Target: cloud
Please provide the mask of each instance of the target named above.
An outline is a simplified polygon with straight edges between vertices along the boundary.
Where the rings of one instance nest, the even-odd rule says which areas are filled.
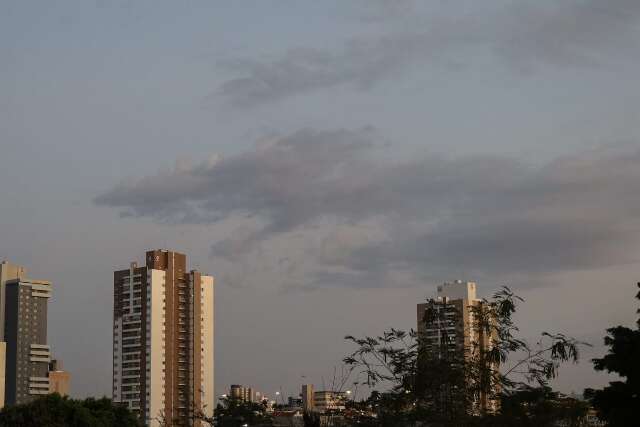
[[[521,68],[530,68],[543,64],[551,64],[561,66],[589,66],[601,64],[611,58],[613,53],[633,54],[640,15],[640,3],[634,0],[616,0],[604,2],[596,0],[578,0],[566,2],[538,3],[517,3],[510,8],[502,18],[495,34],[495,50],[511,63]]]
[[[415,285],[431,278],[444,279],[456,275],[468,277],[504,278],[601,267],[637,262],[640,245],[640,168],[640,150],[637,145],[612,145],[563,157],[539,168],[508,158],[496,156],[466,156],[451,158],[428,155],[403,161],[393,157],[393,147],[383,145],[373,129],[327,131],[301,130],[236,156],[164,172],[119,185],[95,199],[98,204],[120,208],[123,213],[162,221],[235,224],[229,236],[212,244],[212,255],[230,267],[264,265],[276,280],[287,281],[291,287]],[[244,218],[238,227],[237,217]]]
[[[419,30],[405,29],[392,31],[387,34],[350,39],[340,50],[301,47],[288,50],[279,57],[268,60],[241,60],[225,64],[243,76],[224,81],[211,97],[237,107],[251,107],[318,90],[346,86],[358,89],[369,88],[383,81],[397,78],[402,69],[427,62],[436,63],[444,58],[457,62],[462,54],[471,59],[469,49],[479,50],[482,54],[493,53],[517,70],[531,71],[543,65],[566,66],[580,66],[602,64],[617,53],[626,52],[634,56],[640,10],[640,2],[633,0],[586,1],[574,0],[567,2],[554,2],[516,3],[497,12],[485,19],[469,16],[425,20]],[[413,9],[412,2],[399,2],[392,10],[403,15]],[[389,2],[382,2],[374,11],[388,10]]]
[[[359,13],[358,14],[362,21],[367,22],[381,22],[396,18],[405,18],[415,13],[419,5],[419,0],[361,0],[355,3]]]
[[[303,130],[270,143],[264,143],[253,151],[237,156],[164,172],[132,182],[122,183],[112,190],[96,198],[96,203],[125,208],[128,215],[151,216],[160,220],[174,222],[212,222],[232,214],[259,215],[270,219],[269,229],[285,231],[325,213],[327,208],[325,201],[330,201],[336,214],[354,214],[350,197],[368,183],[346,178],[368,165],[362,158],[371,153],[370,149],[373,145],[371,128],[355,131],[341,130],[325,132]]]

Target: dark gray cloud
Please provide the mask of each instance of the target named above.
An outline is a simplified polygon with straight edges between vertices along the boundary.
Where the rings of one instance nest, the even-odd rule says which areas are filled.
[[[561,158],[539,168],[508,158],[493,156],[466,156],[454,158],[427,156],[402,161],[392,157],[393,147],[380,144],[373,129],[328,131],[302,130],[228,159],[180,168],[119,185],[95,200],[99,204],[122,208],[126,214],[151,217],[161,221],[194,222],[219,222],[241,217],[249,222],[213,245],[213,255],[251,265],[253,259],[270,257],[272,265],[284,263],[285,274],[290,274],[294,265],[304,263],[304,273],[296,282],[301,286],[339,285],[380,286],[390,283],[416,284],[428,277],[449,277],[453,272],[470,277],[500,277],[602,267],[637,261],[640,242],[640,168],[640,150],[637,145],[614,145]]]
[[[354,215],[362,211],[351,204],[351,197],[369,183],[348,179],[369,164],[363,158],[369,156],[373,145],[371,128],[357,131],[342,130],[326,132],[303,130],[275,141],[262,144],[253,151],[226,159],[218,159],[191,166],[184,166],[133,182],[124,183],[95,199],[98,204],[128,208],[122,212],[126,215],[151,216],[160,220],[174,222],[214,222],[231,214],[260,215],[269,218],[271,230],[289,230],[314,218],[326,214],[328,209],[339,215]]]
[[[418,31],[404,28],[378,36],[369,36],[350,40],[338,51],[314,48],[294,48],[271,60],[243,60],[227,65],[243,76],[224,81],[212,96],[235,106],[250,107],[321,89],[347,85],[360,89],[369,87],[383,80],[397,77],[397,73],[409,66],[445,58],[454,63],[471,48],[493,52],[519,70],[530,71],[543,64],[552,64],[558,66],[580,66],[601,64],[618,54],[637,55],[637,47],[633,41],[637,38],[640,13],[640,2],[633,0],[586,0],[574,0],[565,2],[516,3],[488,17],[464,16],[425,20]],[[380,11],[392,15],[413,10],[412,2],[400,2],[390,10],[388,1],[367,10]]]
[[[405,18],[415,13],[419,5],[419,0],[361,0],[354,3],[357,8],[357,15],[363,22],[376,23],[387,21],[391,19],[401,18]]]
[[[342,50],[336,52],[324,49],[299,47],[286,51],[283,56],[270,61],[244,60],[225,64],[228,68],[247,76],[228,80],[221,84],[212,98],[221,98],[235,107],[249,107],[324,88],[330,88],[346,84],[361,89],[365,89],[388,77],[400,68],[415,61],[437,56],[443,53],[444,45],[453,44],[466,35],[446,32],[439,34],[434,30],[428,34],[396,34],[371,40],[366,39],[350,40]]]

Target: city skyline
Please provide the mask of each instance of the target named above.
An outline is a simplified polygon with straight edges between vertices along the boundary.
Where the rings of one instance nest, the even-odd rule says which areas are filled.
[[[602,356],[605,327],[634,324],[636,303],[630,296],[640,268],[640,168],[640,90],[632,83],[640,71],[635,39],[640,37],[640,2],[629,0],[610,0],[603,6],[594,0],[542,1],[519,6],[502,0],[449,2],[331,0],[326,2],[193,3],[179,8],[167,2],[62,2],[56,5],[9,1],[0,6],[0,120],[0,259],[28,267],[30,277],[43,277],[56,285],[49,306],[49,343],[73,376],[72,396],[112,395],[113,272],[152,247],[188,254],[191,267],[216,277],[216,396],[233,384],[248,384],[267,394],[298,395],[301,384],[326,384],[350,348],[344,335],[371,335],[390,327],[409,329],[415,326],[415,303],[436,296],[436,286],[454,279],[476,281],[484,298],[506,284],[526,300],[515,319],[528,339],[542,330],[560,331],[590,343],[579,364],[563,367],[554,385],[566,393],[606,385],[611,376],[593,370],[589,359]]]

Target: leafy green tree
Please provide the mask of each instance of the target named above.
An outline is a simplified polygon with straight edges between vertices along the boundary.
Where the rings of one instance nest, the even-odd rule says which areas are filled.
[[[55,393],[44,396],[26,404],[4,407],[0,413],[0,426],[15,427],[141,427],[138,418],[124,406],[113,404],[111,400],[106,398],[97,399],[91,398],[80,400],[75,400]]]
[[[587,389],[584,394],[589,398],[596,409],[600,418],[606,421],[612,426],[628,426],[631,420],[637,420],[637,412],[640,405],[640,319],[639,317],[636,329],[620,326],[614,327],[607,330],[608,335],[604,339],[605,345],[609,347],[609,352],[602,358],[592,360],[596,370],[616,373],[626,380],[610,382],[608,386],[600,390]],[[640,300],[640,290],[635,297]],[[636,312],[640,314],[640,308]]]
[[[467,346],[447,335],[447,328],[457,324],[451,310],[444,309],[441,301],[428,300],[424,322],[438,322],[442,325],[439,343],[431,337],[420,336],[416,331],[405,332],[393,328],[377,337],[356,338],[352,336],[345,337],[357,346],[356,350],[343,360],[362,377],[368,386],[389,385],[389,390],[376,396],[375,406],[378,412],[379,426],[408,425],[426,421],[436,425],[465,425],[481,416],[490,417],[499,409],[499,399],[526,384],[546,387],[549,381],[557,375],[560,364],[569,361],[577,361],[579,357],[579,346],[585,344],[564,335],[543,332],[537,345],[532,346],[518,336],[518,329],[512,318],[521,299],[505,287],[493,296],[469,307],[469,311],[473,314],[469,332],[479,338]]]

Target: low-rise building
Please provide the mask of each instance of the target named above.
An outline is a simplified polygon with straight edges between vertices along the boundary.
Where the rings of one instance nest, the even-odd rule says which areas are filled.
[[[247,402],[254,402],[256,395],[251,387],[246,387],[237,384],[234,384],[230,386],[228,398],[232,400],[237,400]]]
[[[59,360],[53,359],[49,365],[49,393],[57,393],[63,396],[68,396],[70,388],[70,373],[62,369],[62,364]]]
[[[345,404],[347,399],[347,395],[345,392],[327,391],[315,391],[314,394],[314,409],[319,412],[324,413],[328,411],[341,411],[345,410]]]

